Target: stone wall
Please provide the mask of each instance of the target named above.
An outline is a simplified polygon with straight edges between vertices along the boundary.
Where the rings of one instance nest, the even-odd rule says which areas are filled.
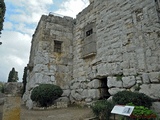
[[[109,95],[113,95],[119,91],[124,90],[139,91],[148,95],[151,97],[160,100],[160,53],[160,34],[159,26],[160,28],[159,19],[157,13],[155,1],[147,0],[132,1],[130,0],[99,0],[93,2],[85,9],[77,15],[74,38],[73,45],[73,52],[74,56],[73,61],[73,81],[70,82],[71,88],[71,94],[70,98],[71,102],[80,101],[90,101],[101,98],[103,95],[102,90],[101,90],[103,82],[102,80],[106,80],[108,89]],[[83,58],[82,54],[83,48],[83,44],[86,37],[84,28],[89,24],[94,22],[96,26],[93,27],[93,33],[96,38],[96,46],[97,50],[95,55],[87,58]]]
[[[90,5],[78,14],[76,20],[66,17],[62,18],[51,15],[42,17],[33,38],[32,42],[31,55],[29,65],[33,70],[30,70],[28,79],[27,88],[28,91],[40,83],[48,83],[60,85],[64,90],[63,96],[59,101],[68,101],[68,97],[71,103],[78,102],[90,103],[94,100],[110,97],[119,91],[125,90],[138,91],[146,94],[158,100],[160,99],[160,32],[159,27],[160,27],[158,14],[155,0],[96,0],[98,1],[90,0]],[[56,39],[64,41],[62,54],[58,54],[53,51],[54,45],[52,41],[52,40]],[[69,86],[65,85],[69,84]]]
[[[1,120],[20,120],[21,108],[21,100],[22,92],[23,84],[19,82],[20,83],[14,82],[8,82],[10,83],[6,83],[4,86],[4,91],[5,95],[3,109],[3,119]]]
[[[74,21],[72,18],[63,16],[63,18],[58,16],[54,16],[53,14],[49,14],[49,16],[45,16],[45,15],[42,16],[34,35],[33,36],[31,49],[30,56],[30,60],[28,66],[28,71],[27,82],[26,91],[23,97],[23,99],[29,107],[30,109],[33,105],[32,101],[30,99],[30,95],[33,88],[42,83],[55,84],[60,86],[64,89],[69,88],[65,86],[67,85],[67,84],[72,78],[72,50],[73,30],[73,25]],[[54,45],[57,44],[57,46]]]

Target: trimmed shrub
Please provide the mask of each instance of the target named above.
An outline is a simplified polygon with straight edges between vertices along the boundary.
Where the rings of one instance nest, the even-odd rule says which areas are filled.
[[[61,88],[58,86],[51,84],[40,84],[40,85],[34,88],[31,94],[31,99],[36,102],[40,104],[41,107],[47,107],[51,105],[52,105],[53,101],[60,97],[61,96],[63,92]]]
[[[113,96],[113,101],[117,104],[121,105],[125,105],[129,103],[132,103],[137,106],[144,106],[150,108],[152,105],[153,99],[142,93],[127,91],[123,91],[119,92]]]
[[[102,100],[98,100],[100,101],[96,101],[91,107],[92,110],[95,115],[101,120],[110,120],[111,112],[112,108],[113,110],[114,104],[112,101]]]

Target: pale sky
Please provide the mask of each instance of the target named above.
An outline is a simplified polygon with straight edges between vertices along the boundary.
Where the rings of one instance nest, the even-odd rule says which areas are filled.
[[[77,14],[89,5],[89,0],[28,0],[5,0],[6,7],[5,20],[3,30],[0,38],[0,42],[2,42],[2,45],[0,45],[0,81],[6,82],[8,79],[8,75],[12,68],[13,66],[17,72],[18,70],[19,81],[22,81],[23,71],[25,66],[28,64],[30,51],[32,36],[34,32],[39,20],[40,20],[41,15],[47,15],[51,12],[67,16],[73,17],[75,18]]]

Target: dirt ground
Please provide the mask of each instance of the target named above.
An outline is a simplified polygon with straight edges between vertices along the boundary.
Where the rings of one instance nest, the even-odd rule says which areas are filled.
[[[29,110],[23,105],[22,104],[21,111],[21,120],[85,120],[87,118],[93,117],[93,113],[92,113],[91,109],[87,108],[77,107],[76,106],[72,107],[64,108],[49,110]]]

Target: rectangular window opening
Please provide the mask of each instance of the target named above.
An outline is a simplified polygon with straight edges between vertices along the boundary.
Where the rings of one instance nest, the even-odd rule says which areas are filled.
[[[62,41],[59,41],[55,40],[54,43],[54,52],[56,52],[61,53],[62,51]]]

